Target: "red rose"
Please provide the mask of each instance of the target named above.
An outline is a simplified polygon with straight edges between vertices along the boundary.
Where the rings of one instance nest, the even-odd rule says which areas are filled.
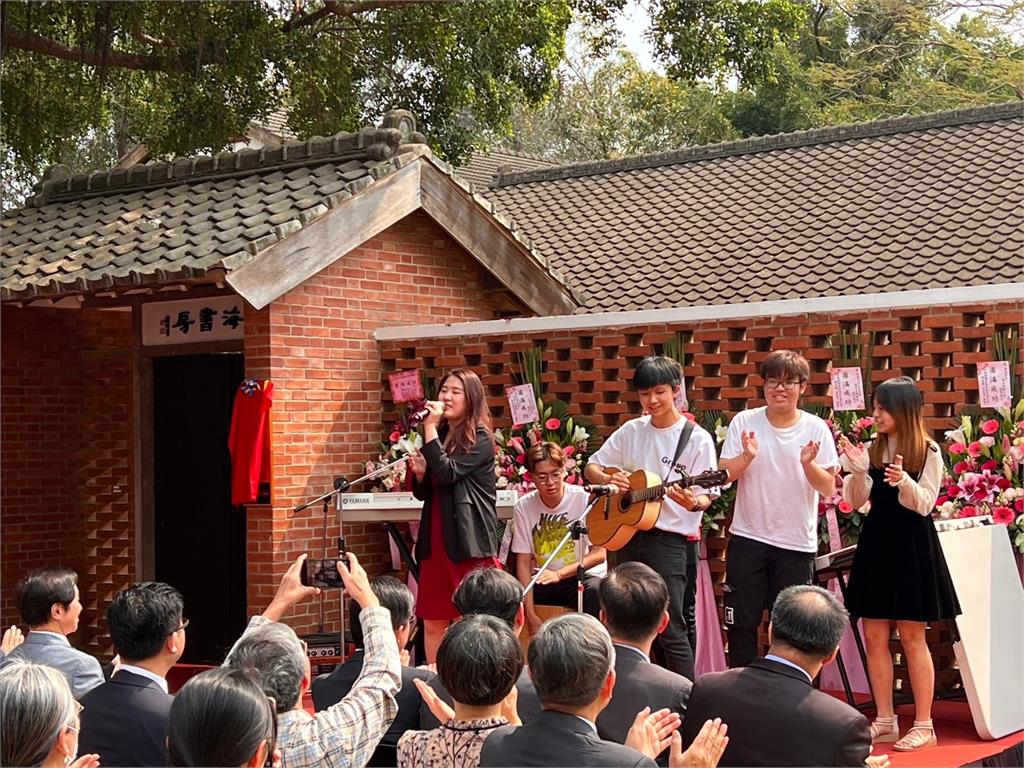
[[[399,441],[402,437],[401,433],[397,431],[393,431],[389,437],[391,443],[395,443]]]
[[[560,428],[561,424],[560,420],[556,418],[549,418],[545,423],[545,427],[549,430],[556,430]]]
[[[998,432],[1000,425],[999,421],[995,419],[991,419],[982,423],[982,431],[987,435],[992,435]]]

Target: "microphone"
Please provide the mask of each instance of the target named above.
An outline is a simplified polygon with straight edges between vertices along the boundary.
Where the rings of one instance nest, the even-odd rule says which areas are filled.
[[[586,492],[596,495],[616,495],[622,492],[622,489],[613,484],[602,485],[598,484],[584,484],[583,487]]]
[[[410,413],[408,418],[411,424],[416,424],[422,422],[431,413],[425,406],[419,409]]]
[[[350,488],[351,484],[344,476],[340,476],[333,479],[333,484],[336,491],[345,492]]]

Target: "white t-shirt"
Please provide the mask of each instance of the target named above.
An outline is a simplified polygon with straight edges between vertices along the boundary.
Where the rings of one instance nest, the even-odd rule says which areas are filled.
[[[651,416],[643,416],[626,422],[607,439],[596,453],[588,461],[602,467],[616,467],[628,472],[643,469],[656,474],[664,481],[679,479],[679,469],[691,475],[717,469],[717,458],[713,439],[707,431],[695,424],[688,443],[676,464],[670,471],[669,466],[675,453],[686,419],[682,418],[670,427],[658,428],[651,425]],[[703,512],[688,511],[665,496],[662,502],[661,511],[655,528],[688,536],[698,534]],[[719,494],[718,490],[696,489],[696,493],[705,493],[715,499]]]
[[[566,484],[561,502],[553,509],[546,506],[536,490],[519,499],[514,508],[513,537],[511,547],[513,554],[532,554],[531,570],[534,574],[550,555],[568,531],[570,523],[580,518],[587,506],[589,495],[581,486]],[[549,566],[549,570],[557,570],[577,563],[576,542],[570,538]],[[607,563],[603,562],[586,570],[589,575],[604,576],[607,570]],[[584,534],[581,538],[584,555],[590,550],[591,542]]]
[[[799,422],[786,429],[775,428],[768,420],[765,406],[740,412],[730,423],[722,452],[723,459],[738,457],[742,452],[742,432],[754,432],[758,445],[757,456],[739,479],[731,533],[784,549],[805,552],[817,552],[818,495],[807,479],[800,463],[801,448],[812,440],[821,443],[815,462],[820,467],[837,468],[839,462],[832,433],[823,419],[801,410]]]

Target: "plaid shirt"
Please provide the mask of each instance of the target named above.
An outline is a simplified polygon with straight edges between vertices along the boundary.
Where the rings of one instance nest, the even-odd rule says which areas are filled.
[[[282,768],[363,768],[397,715],[398,707],[396,695],[401,686],[401,665],[389,611],[381,606],[362,610],[359,614],[364,636],[365,655],[362,670],[349,693],[338,703],[312,716],[302,708],[278,714],[277,747],[282,753]],[[252,618],[246,631],[267,623],[267,619],[257,616]]]

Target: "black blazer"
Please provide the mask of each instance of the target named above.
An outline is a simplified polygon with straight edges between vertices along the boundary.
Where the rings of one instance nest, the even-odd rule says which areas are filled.
[[[525,665],[516,684],[518,694],[517,703],[517,712],[523,724],[529,724],[538,718],[542,710],[532,680],[529,675],[528,670]],[[424,730],[431,730],[441,725],[424,701],[420,706],[419,729]],[[427,681],[440,698],[450,705],[454,704],[452,697],[443,685],[438,677],[432,673],[426,673],[430,676]]]
[[[417,561],[430,556],[432,546],[431,531],[432,497],[434,493],[439,493],[445,549],[451,562],[460,562],[470,558],[495,556],[498,551],[496,528],[496,486],[493,437],[482,427],[477,427],[475,444],[471,453],[448,455],[441,444],[447,431],[442,432],[440,439],[430,441],[423,446],[422,451],[427,463],[427,473],[421,483],[413,475],[413,492],[416,498],[424,501],[419,535],[416,547]]]
[[[398,713],[381,741],[381,745],[392,747],[392,752],[402,734],[409,730],[418,730],[420,726],[420,710],[422,699],[414,683],[416,677],[429,681],[435,676],[427,670],[403,666],[401,670],[402,685],[396,696],[398,704]],[[317,676],[312,683],[311,690],[315,711],[320,712],[337,703],[349,693],[362,670],[365,650],[359,649],[353,655],[350,660],[334,669],[331,673]]]
[[[617,766],[640,766],[655,768],[656,762],[630,747],[600,739],[587,724],[575,716],[545,709],[534,723],[518,727],[504,726],[495,730],[485,741],[481,753],[480,768],[503,766],[549,766],[553,768],[575,766],[590,767]]]
[[[666,708],[685,718],[692,684],[690,679],[645,660],[638,651],[617,645],[615,666],[616,682],[610,702],[598,717],[596,723],[600,737],[620,744],[624,742],[638,712],[648,705],[654,711]]]
[[[128,766],[161,767],[167,765],[166,743],[168,718],[173,696],[165,692],[152,680],[122,669],[115,673],[110,680],[93,689],[82,698],[81,727],[79,746],[79,754],[99,753],[101,765],[111,767]]]
[[[728,726],[729,743],[720,761],[719,766],[864,766],[871,749],[869,725],[865,716],[846,703],[814,688],[802,672],[775,661],[759,658],[746,667],[701,676],[693,685],[683,729],[683,744],[690,745],[706,719],[718,717]]]

